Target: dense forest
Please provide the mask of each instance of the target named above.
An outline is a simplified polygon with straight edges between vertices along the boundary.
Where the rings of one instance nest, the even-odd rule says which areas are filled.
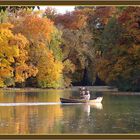
[[[34,6],[8,6],[6,7],[0,7],[0,87],[30,87],[51,88],[55,88],[82,85],[86,86],[99,85],[105,85],[114,86],[123,91],[140,91],[140,7],[94,6],[77,6],[74,11],[60,14],[54,9],[49,7],[42,11],[38,8],[36,11]]]

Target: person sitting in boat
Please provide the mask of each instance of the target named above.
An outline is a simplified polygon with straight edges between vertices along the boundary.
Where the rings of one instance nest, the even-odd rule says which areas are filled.
[[[84,96],[87,89],[84,87],[81,88],[80,86],[79,91],[81,97]]]
[[[84,87],[80,89],[80,97],[81,99],[90,100],[90,92]]]
[[[85,95],[84,94],[83,99],[88,100],[90,100],[90,91],[86,90]]]

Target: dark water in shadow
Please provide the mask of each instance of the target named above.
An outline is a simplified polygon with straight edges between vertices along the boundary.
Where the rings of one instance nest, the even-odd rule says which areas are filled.
[[[121,96],[105,95],[102,93],[92,93],[92,97],[99,96],[103,95],[103,100],[102,104],[61,104],[59,98],[62,97],[66,97],[73,96],[78,97],[78,92],[74,91],[66,90],[46,90],[46,92],[23,92],[25,93],[19,91],[11,93],[7,91],[5,92],[0,92],[0,134],[78,134],[83,133],[81,134],[117,133],[140,133],[140,96]]]

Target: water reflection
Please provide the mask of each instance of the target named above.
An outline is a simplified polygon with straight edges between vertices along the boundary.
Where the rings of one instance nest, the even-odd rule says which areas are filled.
[[[87,113],[88,117],[90,114],[90,104],[84,104],[83,107],[83,111]]]
[[[62,109],[61,109],[59,100],[60,96],[60,91],[56,91],[55,93],[51,92],[51,94],[45,93],[29,93],[31,92],[23,93],[19,93],[21,92],[15,93],[1,93],[0,96],[0,134],[33,134],[44,133],[46,133],[44,134],[57,132],[57,128],[56,124],[58,124],[61,119],[63,115]]]
[[[51,105],[53,106],[42,106],[44,107],[38,106],[23,106],[5,107],[0,107],[0,134],[20,134],[45,133],[55,133],[57,128],[56,124],[60,124],[59,123],[63,115],[62,108],[61,110],[60,105],[54,105],[56,106]],[[55,131],[54,129],[55,127]]]
[[[62,97],[67,98],[72,94],[77,95],[76,91],[51,90],[53,91],[37,92],[33,93],[29,92],[21,93],[22,92],[12,93],[7,92],[5,93],[0,92],[0,134],[72,134],[91,133],[89,134],[100,133],[140,133],[140,110],[139,112],[140,104],[140,97],[127,97],[108,96],[110,95],[104,96],[103,103],[93,104],[60,104],[59,98]]]
[[[69,91],[62,91],[58,90],[58,91],[54,90],[56,91],[48,91],[44,93],[38,92],[33,93],[29,92],[24,92],[8,93],[8,92],[0,94],[0,134],[44,134],[61,133],[66,132],[64,131],[68,129],[63,130],[63,126],[64,128],[66,124],[66,126],[71,128],[74,124],[72,123],[79,123],[77,117],[81,114],[80,116],[82,117],[80,122],[79,127],[84,126],[84,121],[86,116],[90,116],[91,110],[92,109],[101,109],[102,105],[92,104],[82,104],[66,105],[62,105],[60,102],[59,98],[62,97],[67,97],[72,93]],[[72,118],[73,122],[70,121]],[[64,120],[66,119],[67,121]]]
[[[90,104],[91,107],[101,110],[103,109],[103,107],[102,103],[96,103],[94,104]]]
[[[91,108],[98,109],[100,110],[104,108],[103,107],[102,103],[96,103],[92,104],[83,104],[83,111],[87,113],[88,117],[90,114]]]

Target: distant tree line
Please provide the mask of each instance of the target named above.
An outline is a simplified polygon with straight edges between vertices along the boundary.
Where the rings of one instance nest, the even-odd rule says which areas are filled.
[[[34,10],[36,6],[8,6],[6,7],[0,7],[0,82],[0,87],[34,87],[49,88],[68,87],[72,85],[109,85],[114,86],[123,91],[140,91],[140,16],[140,8],[135,6],[136,7],[126,6],[128,7],[118,6],[77,6],[74,11],[63,14],[59,14],[54,8],[48,8],[44,11],[39,10]]]

